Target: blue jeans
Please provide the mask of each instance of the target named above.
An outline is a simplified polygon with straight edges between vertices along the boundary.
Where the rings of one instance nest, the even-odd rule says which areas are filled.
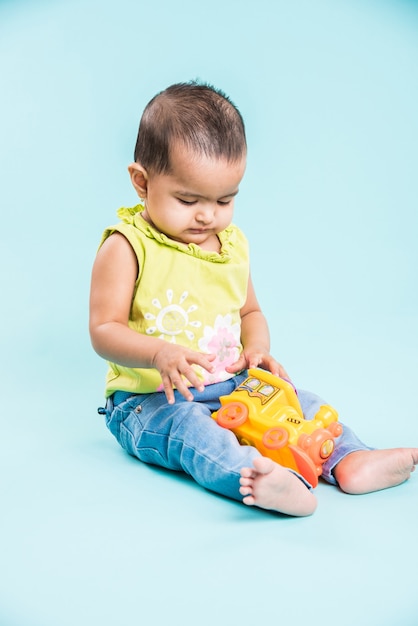
[[[240,470],[244,467],[251,467],[253,459],[261,454],[253,447],[240,444],[231,430],[219,427],[210,414],[220,408],[219,396],[230,394],[247,376],[245,372],[227,381],[206,386],[203,392],[194,391],[195,398],[193,402],[187,401],[175,390],[175,405],[168,405],[164,392],[130,395],[124,392],[117,392],[108,399],[106,407],[106,422],[109,429],[126,451],[143,462],[186,473],[205,488],[237,500],[243,500],[239,490]],[[322,477],[330,483],[337,484],[332,472],[336,464],[349,453],[358,450],[370,449],[362,443],[348,427],[344,426],[343,434],[337,439],[334,452],[324,465]],[[298,390],[298,396],[306,419],[312,419],[324,401],[312,393]],[[304,478],[294,472],[307,486],[311,487]]]

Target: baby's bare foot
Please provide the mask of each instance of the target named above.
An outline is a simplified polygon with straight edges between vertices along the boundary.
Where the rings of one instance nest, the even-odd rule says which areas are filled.
[[[252,506],[254,505],[264,509],[272,510],[294,516],[304,516],[311,515],[316,509],[316,498],[298,477],[287,469],[277,464],[268,458],[260,456],[255,458],[253,462],[253,468],[243,468],[241,472],[240,486],[240,493],[244,496],[243,501],[246,505]]]
[[[347,493],[354,494],[362,494],[384,489],[398,485],[410,478],[411,473],[415,470],[415,466],[418,462],[418,448],[397,448],[393,449],[357,451],[349,454],[336,465],[334,472],[335,477],[341,489]]]

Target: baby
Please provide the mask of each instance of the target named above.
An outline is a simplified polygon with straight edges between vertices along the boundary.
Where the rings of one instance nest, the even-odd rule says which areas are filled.
[[[147,463],[186,473],[205,488],[252,505],[290,515],[312,515],[317,505],[312,487],[303,477],[263,456],[252,446],[242,446],[229,430],[219,427],[210,415],[220,407],[219,397],[231,393],[246,377],[248,368],[261,367],[280,377],[290,378],[282,365],[270,353],[269,328],[258,302],[250,274],[248,244],[243,232],[233,223],[234,203],[246,166],[247,147],[243,120],[237,108],[225,94],[209,85],[193,82],[173,85],[155,96],[146,107],[140,122],[133,163],[128,168],[132,183],[141,201],[136,207],[119,210],[120,223],[106,229],[93,267],[90,310],[90,330],[93,348],[110,363],[106,383],[106,425],[128,453]],[[418,448],[376,450],[367,446],[344,424],[343,434],[337,439],[334,451],[323,467],[323,478],[348,493],[359,494],[396,486],[409,478],[418,461]],[[298,396],[306,419],[311,419],[324,401],[308,391],[298,390]]]

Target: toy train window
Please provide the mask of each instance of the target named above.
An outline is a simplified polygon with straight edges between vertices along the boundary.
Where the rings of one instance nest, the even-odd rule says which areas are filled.
[[[259,389],[259,393],[267,397],[269,397],[274,393],[274,389],[275,389],[272,385],[264,384],[266,385],[262,385]]]
[[[248,378],[241,384],[239,388],[246,391],[250,396],[259,398],[262,404],[264,404],[273,398],[277,393],[279,389],[270,384],[263,382],[256,378]]]

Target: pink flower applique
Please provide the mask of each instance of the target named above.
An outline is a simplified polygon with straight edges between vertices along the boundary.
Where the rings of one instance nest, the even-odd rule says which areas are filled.
[[[218,315],[215,320],[214,327],[204,326],[203,337],[198,341],[199,349],[203,352],[216,355],[215,359],[212,363],[215,369],[211,374],[205,370],[201,369],[201,373],[205,384],[209,384],[226,380],[230,378],[231,374],[225,371],[226,367],[231,365],[238,359],[240,352],[240,323],[232,323],[232,316],[228,314],[224,316]]]

